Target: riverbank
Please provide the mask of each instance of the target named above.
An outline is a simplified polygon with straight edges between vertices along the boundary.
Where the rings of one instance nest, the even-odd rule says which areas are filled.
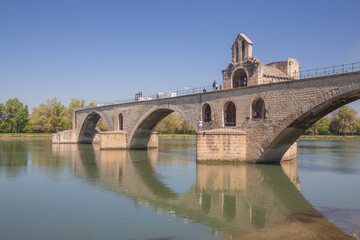
[[[159,134],[159,139],[196,139],[196,134]]]
[[[337,135],[303,135],[298,139],[301,140],[360,140],[360,135],[347,135],[343,136]]]
[[[352,139],[360,140],[360,135],[343,136],[335,135],[303,135],[298,139],[301,140],[354,140]],[[159,134],[159,139],[196,139],[196,134]]]
[[[0,139],[6,140],[7,139],[35,139],[33,138],[40,139],[51,139],[52,135],[52,133],[0,133]]]
[[[0,133],[0,139],[23,139],[42,138],[46,138],[50,139],[52,137],[52,133]],[[303,135],[298,139],[301,140],[360,140],[360,135],[343,136],[335,135]],[[159,139],[196,139],[196,134],[159,134]]]

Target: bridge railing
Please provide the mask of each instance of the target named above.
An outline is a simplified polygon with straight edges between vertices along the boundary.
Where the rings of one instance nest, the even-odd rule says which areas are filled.
[[[300,71],[300,79],[316,77],[332,75],[360,71],[360,62],[356,62],[356,63],[345,64],[326,67]]]
[[[145,101],[159,99],[169,98],[194,94],[206,92],[217,91],[211,86],[204,86],[206,87],[188,88],[187,88],[183,90],[171,91],[167,93],[163,92],[158,92],[157,94],[145,96],[143,97],[131,98],[119,100],[115,100],[115,101],[98,104],[95,106],[103,106],[117,104],[133,102]]]
[[[167,93],[163,92],[158,92],[157,94],[143,97],[142,96],[134,98],[130,98],[112,101],[112,102],[101,103],[96,105],[84,107],[80,109],[84,109],[94,107],[105,106],[117,104],[135,102],[153,100],[158,99],[162,99],[175,97],[189,95],[206,92],[210,92],[220,90],[219,87],[217,90],[212,87],[214,86],[204,86],[206,87],[188,88],[182,90],[172,91]],[[310,78],[324,76],[353,72],[360,71],[360,61],[355,63],[345,64],[313,69],[300,71],[300,79]],[[289,79],[285,78],[278,81],[289,81]]]

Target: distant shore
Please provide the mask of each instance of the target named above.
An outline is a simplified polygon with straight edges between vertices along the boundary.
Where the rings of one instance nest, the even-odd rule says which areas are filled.
[[[325,135],[303,135],[298,139],[301,140],[360,140],[360,135]]]
[[[301,140],[344,140],[359,139],[360,141],[360,135],[348,135],[344,136],[336,135],[303,135],[298,139]],[[196,139],[196,134],[159,134],[159,139]]]
[[[196,134],[159,134],[159,139],[196,139]]]
[[[51,139],[52,135],[52,133],[0,133],[0,139],[35,139],[33,138],[40,139]]]
[[[31,139],[35,138],[37,139],[42,138],[47,139],[51,139],[52,133],[0,133],[0,139]],[[343,136],[337,135],[303,135],[298,139],[301,140],[360,140],[360,135],[347,135]],[[196,139],[196,134],[159,134],[159,139]]]

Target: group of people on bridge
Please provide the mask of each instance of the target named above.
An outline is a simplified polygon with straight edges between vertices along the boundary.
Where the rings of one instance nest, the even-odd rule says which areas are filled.
[[[213,91],[222,90],[222,86],[221,83],[219,87],[218,84],[214,79],[213,86]]]

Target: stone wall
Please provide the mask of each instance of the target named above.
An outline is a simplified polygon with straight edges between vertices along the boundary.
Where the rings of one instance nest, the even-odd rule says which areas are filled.
[[[295,159],[297,156],[297,142],[296,142],[291,145],[291,146],[286,152],[283,156],[281,160],[282,161],[287,161]]]
[[[240,131],[234,130],[228,131],[224,130],[220,130],[214,131],[210,130],[208,131],[201,131],[197,133],[197,150],[196,150],[198,162],[213,161],[222,162],[235,161],[239,161],[243,162],[246,161],[246,133]]]
[[[109,131],[105,132],[101,132],[100,135],[100,148],[103,149],[126,149],[127,147],[127,136],[125,132],[121,131]]]
[[[159,133],[154,131],[151,136],[147,145],[147,148],[157,148],[159,147],[158,140],[158,135]]]
[[[56,144],[65,143],[76,143],[78,142],[77,135],[76,131],[70,130],[66,131],[64,131],[52,134],[52,143]]]

